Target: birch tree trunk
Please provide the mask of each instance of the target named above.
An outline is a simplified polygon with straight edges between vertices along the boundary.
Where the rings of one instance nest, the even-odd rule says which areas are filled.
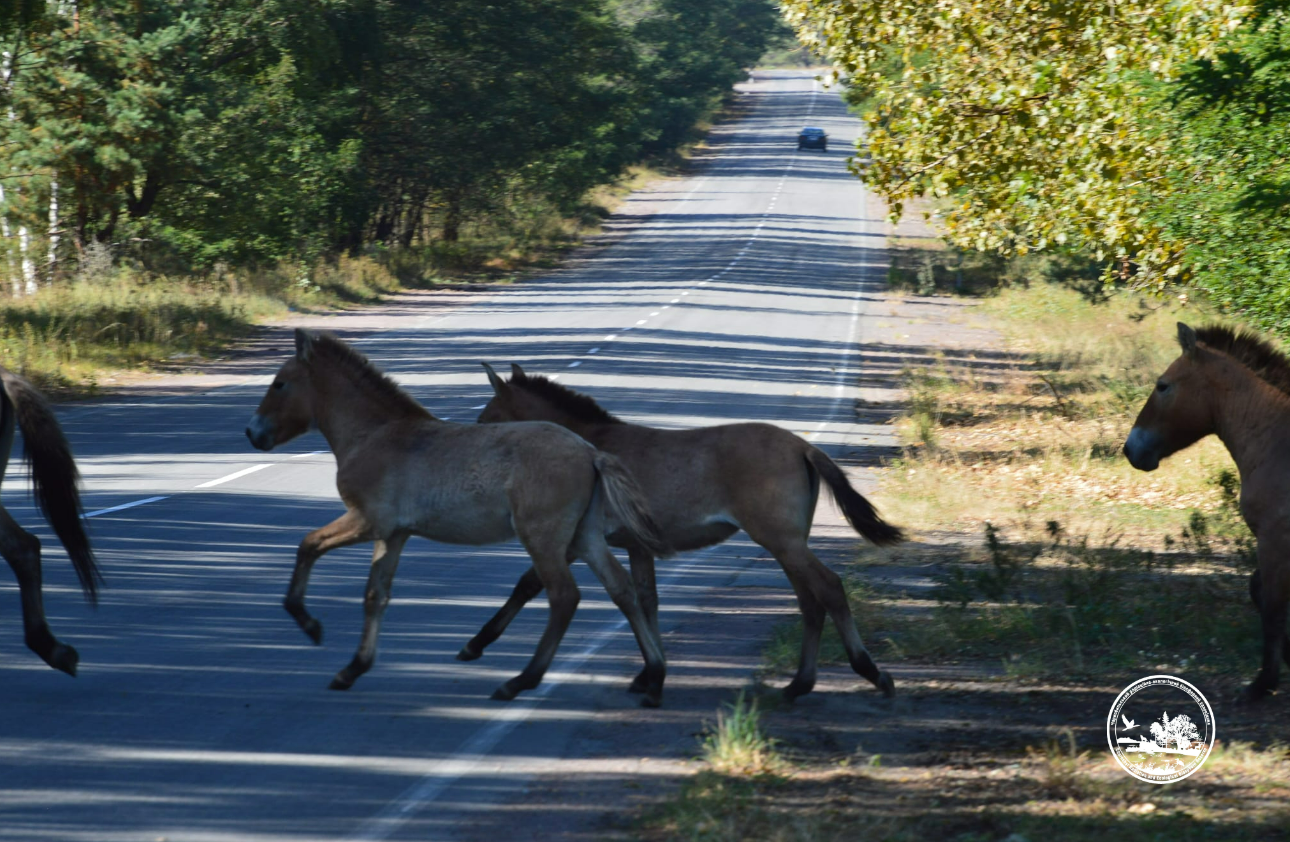
[[[48,244],[46,277],[49,283],[53,282],[58,262],[58,248],[60,240],[59,227],[60,223],[58,198],[59,184],[57,175],[51,176],[48,220]]]

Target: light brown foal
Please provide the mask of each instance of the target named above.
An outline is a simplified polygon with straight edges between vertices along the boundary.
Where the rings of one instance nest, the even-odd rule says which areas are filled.
[[[826,615],[831,618],[845,646],[852,668],[890,697],[894,692],[894,680],[874,664],[857,631],[840,578],[817,558],[807,545],[822,479],[842,511],[855,530],[878,545],[903,541],[902,531],[882,520],[868,501],[852,487],[841,469],[825,453],[792,433],[765,423],[730,424],[689,430],[665,430],[624,422],[604,410],[591,398],[513,365],[509,383],[485,364],[495,395],[478,417],[481,422],[548,420],[569,428],[600,449],[618,456],[639,481],[668,544],[677,550],[697,549],[725,541],[741,528],[779,561],[798,598],[805,629],[797,674],[783,692],[789,700],[810,692],[816,681],[819,645]],[[540,577],[531,569],[519,582],[507,603],[458,654],[459,659],[472,660],[497,639],[525,602],[541,591]],[[610,544],[628,549],[636,590],[656,632],[658,603],[654,569],[655,552],[625,532],[611,534]],[[636,692],[644,688],[644,673],[631,686]]]
[[[531,557],[536,574],[548,593],[551,614],[534,657],[522,672],[499,687],[492,698],[505,700],[540,684],[581,598],[568,564],[578,557],[587,562],[629,621],[645,659],[646,705],[660,704],[665,671],[664,651],[638,603],[630,577],[609,551],[604,535],[619,529],[656,548],[663,547],[639,488],[619,462],[561,427],[543,422],[493,426],[449,423],[436,418],[362,356],[337,338],[296,330],[296,354],[281,367],[245,432],[255,447],[267,451],[317,426],[337,458],[337,486],[347,511],[335,521],[307,535],[300,544],[285,607],[314,642],[321,643],[321,624],[305,610],[305,593],[312,566],[323,553],[369,540],[376,545],[364,601],[365,623],[357,653],[332,681],[332,689],[348,689],[374,662],[381,620],[403,546],[412,534],[451,544],[484,545],[518,537]]]
[[[1235,460],[1241,479],[1240,512],[1257,540],[1257,565],[1250,582],[1251,596],[1261,615],[1263,639],[1262,669],[1244,692],[1245,701],[1256,701],[1277,689],[1281,660],[1290,665],[1290,638],[1286,636],[1287,608],[1290,603],[1290,359],[1254,334],[1214,326],[1195,330],[1179,322],[1178,339],[1183,352],[1159,378],[1127,438],[1123,452],[1136,469],[1154,471],[1162,459],[1213,433],[1219,437]]]

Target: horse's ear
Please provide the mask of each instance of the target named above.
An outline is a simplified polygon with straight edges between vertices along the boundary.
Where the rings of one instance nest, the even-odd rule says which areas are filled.
[[[308,331],[302,328],[296,328],[295,334],[296,358],[303,363],[309,363],[312,354],[315,337]]]
[[[491,385],[496,393],[501,394],[508,388],[506,383],[487,362],[480,363],[486,371]]]
[[[1186,324],[1180,322],[1177,323],[1178,337],[1178,341],[1184,353],[1189,356],[1195,354],[1198,339],[1195,330]]]
[[[520,379],[525,379],[526,375],[522,368],[516,363],[511,364],[512,381]]]

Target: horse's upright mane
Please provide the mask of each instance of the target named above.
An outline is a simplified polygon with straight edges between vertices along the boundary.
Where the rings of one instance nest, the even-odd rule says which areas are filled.
[[[316,358],[325,361],[346,374],[357,384],[363,387],[376,398],[393,409],[411,415],[434,418],[430,412],[406,392],[391,378],[380,370],[360,352],[333,335],[325,333],[315,335],[312,351]]]
[[[573,390],[541,375],[531,375],[521,371],[515,373],[509,381],[511,385],[520,387],[543,398],[578,421],[603,424],[621,424],[625,422],[604,409],[591,397]]]
[[[1251,331],[1234,329],[1223,326],[1213,325],[1196,329],[1196,338],[1212,349],[1225,353],[1252,370],[1257,376],[1283,392],[1290,395],[1290,359],[1271,344]]]

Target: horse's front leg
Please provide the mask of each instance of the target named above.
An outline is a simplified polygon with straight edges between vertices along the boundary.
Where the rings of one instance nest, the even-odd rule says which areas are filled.
[[[26,643],[29,648],[51,666],[70,675],[76,676],[79,656],[74,648],[57,640],[48,626],[43,605],[40,540],[20,527],[4,509],[0,507],[0,553],[11,566],[19,585]]]
[[[358,649],[351,662],[336,675],[330,685],[331,690],[347,690],[357,678],[369,670],[375,658],[381,622],[390,599],[392,583],[403,547],[410,536],[406,533],[397,533],[387,539],[376,541],[371,569],[364,599],[364,625]]]
[[[350,510],[329,524],[311,532],[302,540],[298,548],[296,562],[288,592],[284,600],[284,607],[315,644],[322,644],[322,624],[308,613],[304,601],[310,575],[316,560],[329,551],[373,539],[366,520],[356,510]]]
[[[1284,652],[1286,633],[1287,609],[1290,604],[1290,548],[1283,539],[1265,540],[1263,536],[1258,537],[1258,581],[1251,583],[1252,595],[1257,596],[1262,624],[1263,640],[1262,667],[1256,678],[1243,693],[1245,701],[1257,701],[1276,690],[1279,683],[1279,671]]]
[[[1261,578],[1260,573],[1257,569],[1251,574],[1249,586],[1251,599],[1256,609],[1261,611]],[[1286,666],[1290,666],[1290,631],[1283,636],[1282,649],[1282,658],[1283,662]]]
[[[524,606],[541,592],[543,588],[541,580],[535,568],[530,566],[517,583],[505,604],[458,653],[457,659],[463,661],[472,661],[478,659],[486,648],[498,639]]]

